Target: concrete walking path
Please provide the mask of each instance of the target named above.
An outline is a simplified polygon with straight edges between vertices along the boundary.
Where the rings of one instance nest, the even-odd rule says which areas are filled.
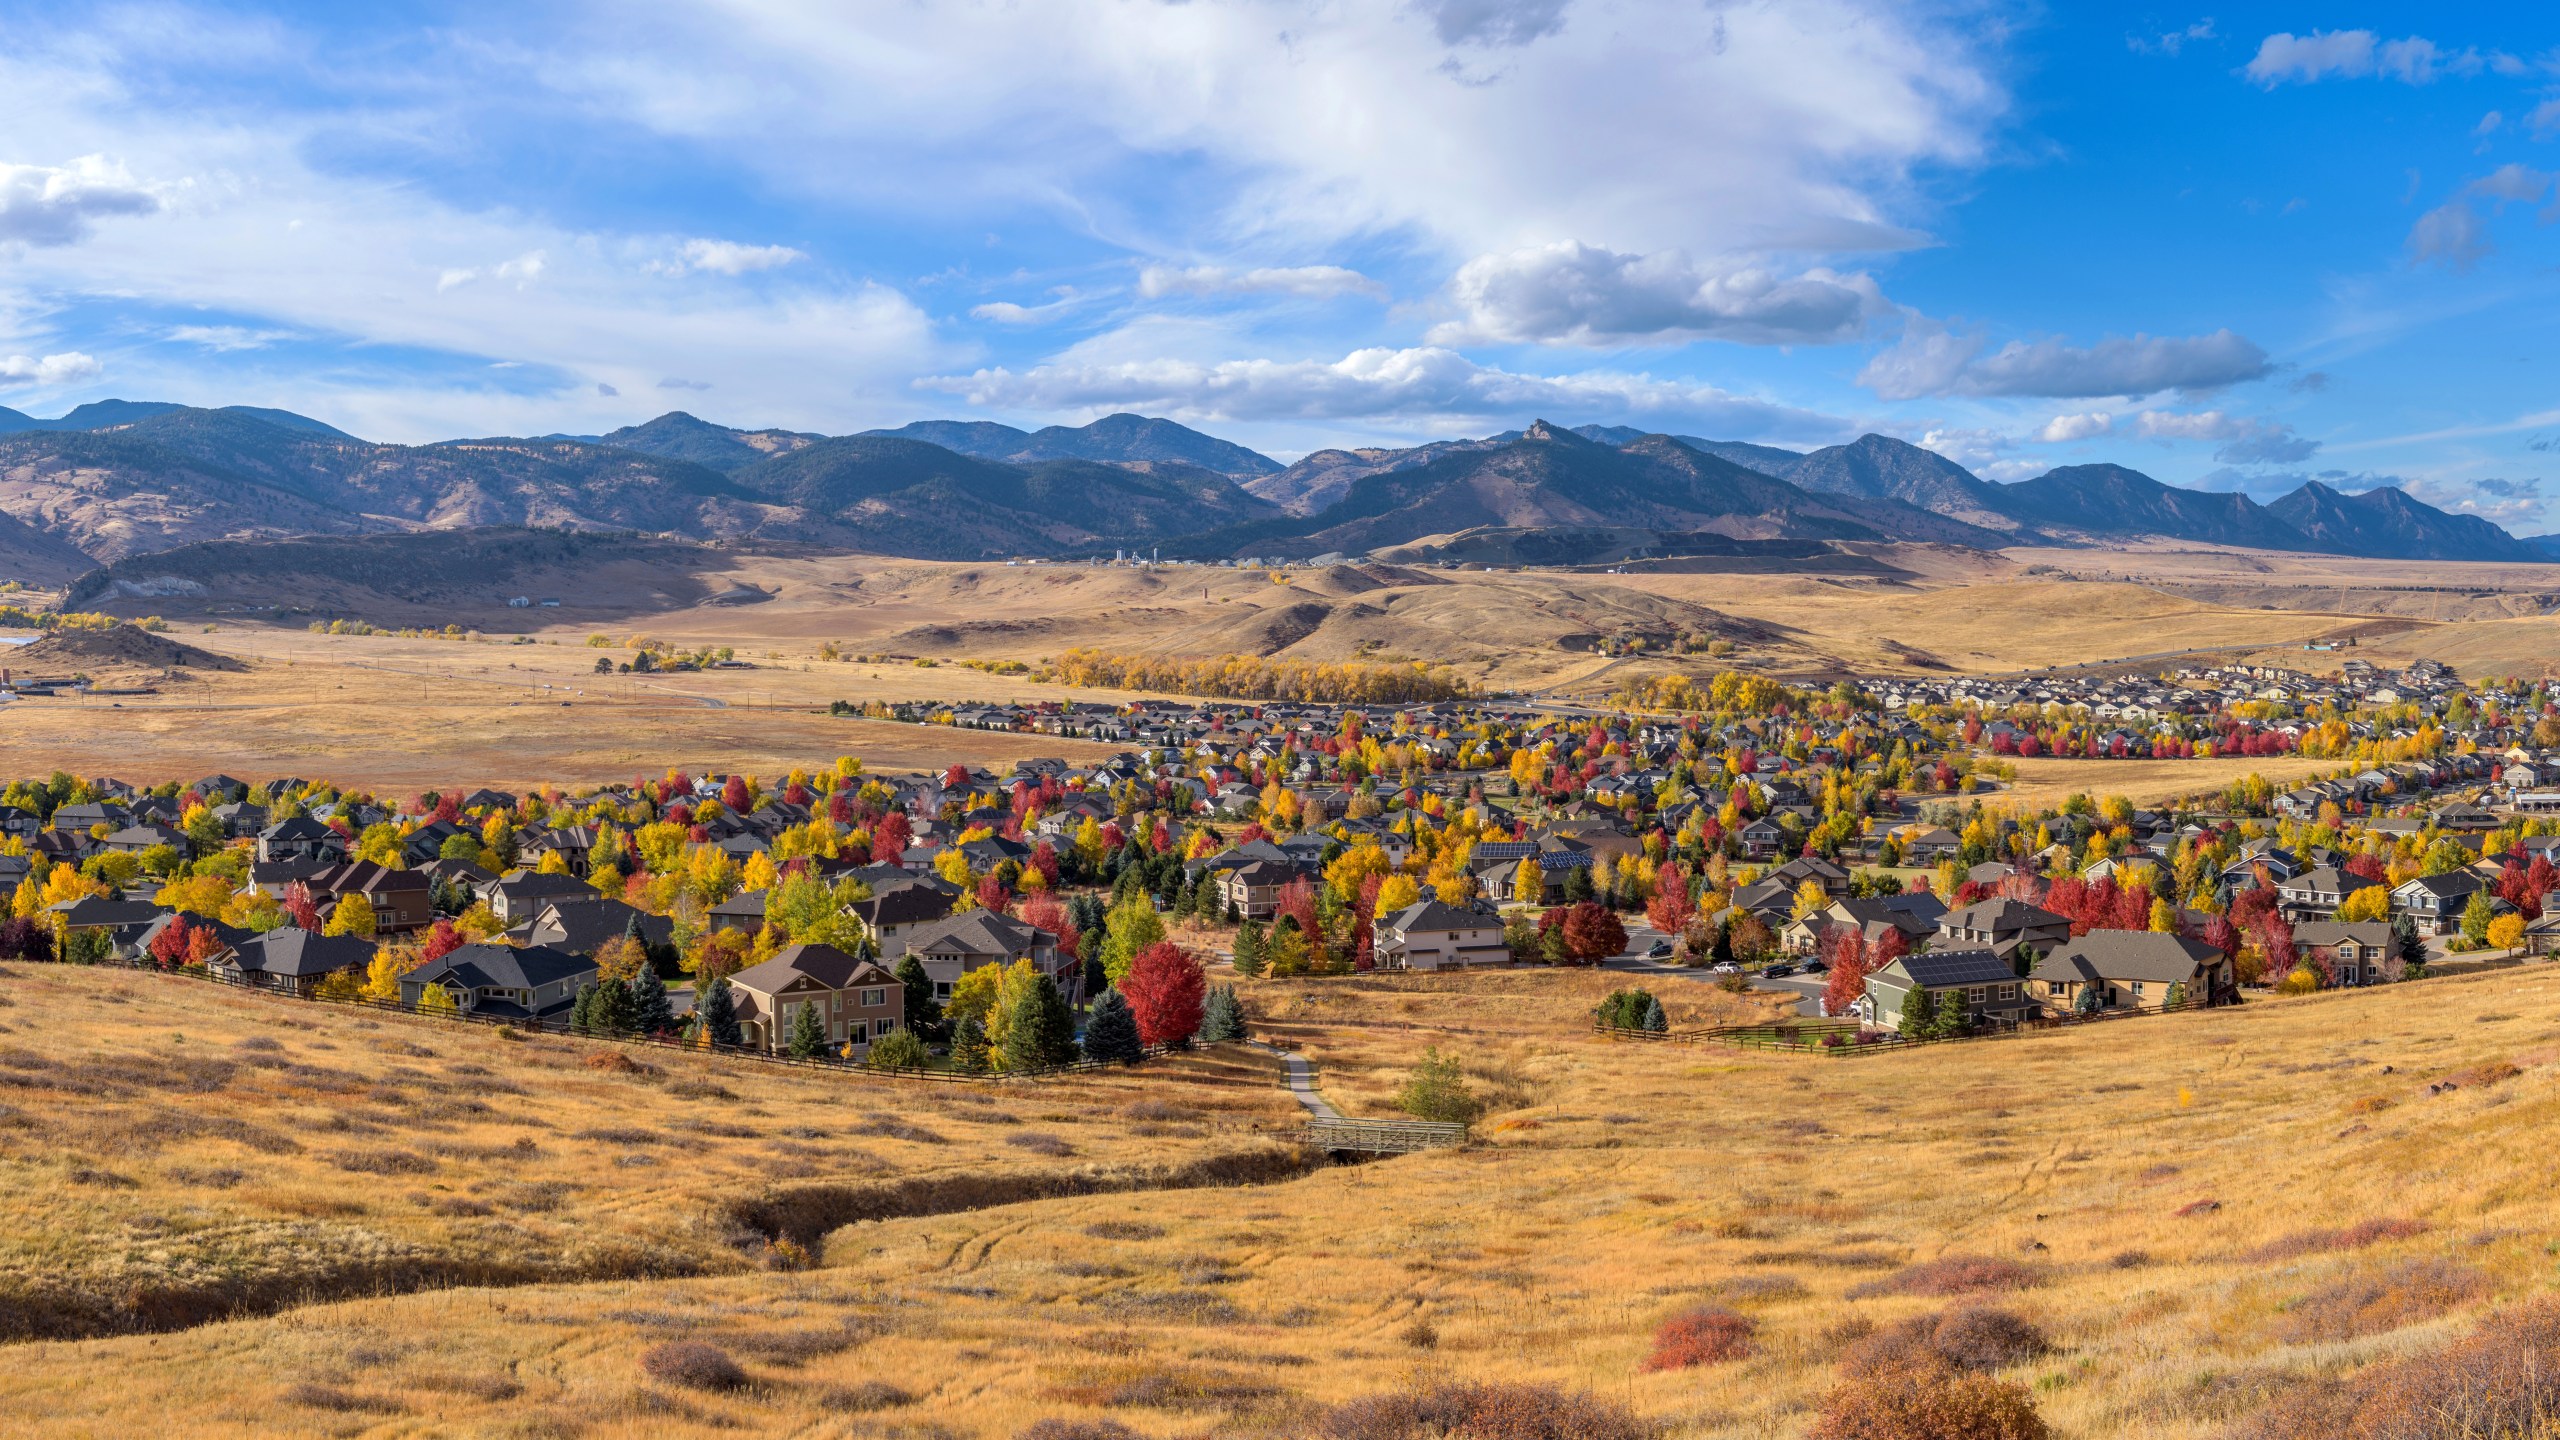
[[[1295,1099],[1316,1119],[1339,1120],[1343,1118],[1339,1112],[1319,1095],[1315,1087],[1313,1067],[1302,1057],[1292,1052],[1283,1051],[1260,1040],[1248,1040],[1247,1045],[1282,1060],[1286,1069],[1285,1085]]]

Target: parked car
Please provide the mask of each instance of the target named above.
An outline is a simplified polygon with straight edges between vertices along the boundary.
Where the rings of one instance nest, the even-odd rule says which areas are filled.
[[[1658,940],[1651,945],[1646,952],[1647,956],[1651,958],[1664,958],[1671,955],[1673,948],[1670,942],[1666,940]]]
[[[1740,966],[1730,962],[1725,962],[1710,967],[1710,973],[1718,975],[1738,975],[1742,973]]]
[[[1807,975],[1815,975],[1826,974],[1829,968],[1826,962],[1816,959],[1805,961],[1800,972]]]
[[[1764,978],[1784,978],[1798,973],[1794,964],[1783,962],[1768,965],[1761,973]]]

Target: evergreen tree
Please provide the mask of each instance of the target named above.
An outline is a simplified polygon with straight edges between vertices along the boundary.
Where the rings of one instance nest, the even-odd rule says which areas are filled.
[[[1667,1015],[1657,998],[1649,997],[1642,1019],[1641,1028],[1646,1031],[1660,1034],[1668,1032]]]
[[[711,1044],[721,1046],[738,1046],[744,1044],[744,1035],[736,1012],[734,999],[727,977],[716,977],[702,994],[697,1010],[703,1033]]]
[[[1972,1028],[1972,1016],[1965,1006],[1961,992],[1951,991],[1940,999],[1930,1033],[1932,1038],[1954,1038],[1969,1034]]]
[[[1241,1004],[1232,986],[1220,986],[1211,988],[1204,1002],[1203,1025],[1199,1037],[1202,1043],[1221,1043],[1246,1039],[1247,1025]]]
[[[1145,1056],[1135,1016],[1117,990],[1106,988],[1093,1003],[1087,1020],[1083,1044],[1084,1058],[1099,1063],[1135,1064]]]
[[[2104,1009],[2104,1000],[2102,988],[2096,981],[2083,982],[2073,1007],[2075,1014],[2085,1016],[2096,1015]]]
[[[911,953],[901,958],[894,972],[903,989],[903,1028],[920,1039],[937,1035],[941,1028],[941,1007],[935,997],[933,983],[916,955]]]
[[[1723,965],[1736,963],[1732,940],[1732,925],[1728,922],[1718,926],[1710,957],[1711,964]]]
[[[1563,965],[1570,957],[1563,924],[1559,923],[1545,928],[1541,935],[1540,944],[1541,957],[1545,963],[1552,965]]]
[[[990,1058],[985,1028],[980,1018],[974,1014],[966,1014],[954,1025],[950,1054],[953,1067],[964,1073],[985,1073],[990,1067]]]
[[[2412,915],[2403,914],[2392,924],[2396,956],[2404,966],[2404,976],[2423,976],[2426,960],[2426,948]]]
[[[1567,870],[1563,888],[1563,900],[1568,905],[1595,900],[1596,894],[1588,866],[1575,866]]]
[[[1231,926],[1240,924],[1243,920],[1238,904],[1231,895],[1226,903],[1224,919],[1227,924]]]
[[[1245,921],[1238,932],[1234,944],[1234,964],[1238,973],[1248,978],[1258,978],[1266,969],[1264,929],[1260,921]]]
[[[2021,980],[2030,976],[2039,957],[2032,946],[2020,945],[2013,954],[2012,967]]]
[[[1915,986],[1906,994],[1901,1010],[1897,1030],[1902,1037],[1914,1039],[1927,1038],[1936,1033],[1937,1007],[1935,993],[1924,986]]]
[[[815,1058],[827,1049],[827,1037],[816,1003],[804,1003],[797,1008],[788,1042],[788,1051],[791,1056],[802,1059]]]
[[[594,1034],[593,1013],[597,987],[590,984],[579,987],[568,1014],[568,1024],[571,1031],[578,1034]]]
[[[1030,984],[1019,988],[1008,1010],[1002,1052],[1005,1070],[1016,1073],[1035,1072],[1071,1062],[1076,1056],[1073,1015],[1063,993],[1051,977],[1041,974]]]
[[[630,984],[617,980],[608,980],[599,984],[590,1014],[595,1033],[606,1035],[626,1035],[637,1029],[637,1008]]]
[[[667,988],[653,965],[644,965],[626,987],[629,996],[631,1028],[645,1036],[672,1032],[678,1027]]]
[[[908,1070],[920,1070],[928,1067],[930,1058],[925,1043],[912,1032],[902,1027],[870,1043],[865,1062],[874,1068]]]

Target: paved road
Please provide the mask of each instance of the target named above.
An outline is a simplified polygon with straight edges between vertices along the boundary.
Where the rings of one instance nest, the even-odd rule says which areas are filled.
[[[1315,1090],[1313,1068],[1304,1058],[1294,1053],[1283,1051],[1260,1040],[1247,1040],[1249,1046],[1281,1059],[1286,1067],[1286,1087],[1294,1098],[1316,1119],[1337,1120],[1344,1118]]]

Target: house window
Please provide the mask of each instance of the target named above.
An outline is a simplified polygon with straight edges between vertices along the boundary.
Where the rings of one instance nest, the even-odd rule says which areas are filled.
[[[1999,986],[1997,998],[2002,1001],[2015,1001],[2018,997],[2018,986],[2014,984],[2004,984]]]
[[[2145,992],[2145,982],[2130,982],[2130,992],[2136,1003],[2143,999]]]
[[[1975,986],[1966,988],[1965,997],[1968,1004],[1979,1005],[1986,999],[1986,987]]]

